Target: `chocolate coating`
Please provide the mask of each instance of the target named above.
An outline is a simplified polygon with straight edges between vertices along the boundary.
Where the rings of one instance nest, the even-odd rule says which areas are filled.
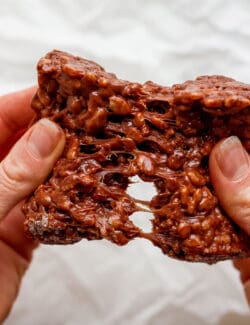
[[[85,238],[90,240],[105,238],[119,245],[123,245],[137,237],[147,238],[169,256],[188,261],[212,263],[226,259],[250,256],[250,237],[240,229],[225,213],[219,203],[209,178],[208,167],[209,154],[217,141],[232,134],[239,136],[246,148],[250,150],[250,110],[250,86],[222,76],[205,76],[170,87],[163,87],[148,81],[143,85],[117,79],[115,75],[106,72],[96,63],[58,51],[52,51],[38,62],[38,74],[39,88],[32,102],[32,107],[37,113],[37,119],[47,117],[59,124],[65,130],[66,146],[64,151],[46,182],[38,187],[25,203],[23,209],[26,216],[25,229],[27,235],[49,244],[70,244]],[[144,181],[154,183],[158,193],[148,202],[144,202],[153,213],[152,233],[145,233],[132,223],[129,217],[135,212],[141,210],[137,200],[128,195],[126,191],[131,181],[131,177],[137,175]]]

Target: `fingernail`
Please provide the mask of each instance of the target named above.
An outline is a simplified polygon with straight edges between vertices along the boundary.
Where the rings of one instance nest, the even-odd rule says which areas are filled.
[[[237,136],[231,136],[225,140],[220,144],[219,149],[216,154],[216,159],[219,167],[223,175],[230,180],[235,181],[240,180],[247,176],[249,171],[249,160],[248,155]]]
[[[40,158],[45,158],[47,157],[53,152],[57,145],[62,133],[59,127],[54,123],[49,120],[45,118],[41,120],[34,126],[32,131],[28,140],[28,146],[31,151],[35,157]]]

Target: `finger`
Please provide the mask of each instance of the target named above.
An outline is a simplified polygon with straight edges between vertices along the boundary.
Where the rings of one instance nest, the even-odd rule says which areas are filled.
[[[0,224],[0,239],[10,247],[14,249],[18,254],[28,261],[30,261],[32,256],[33,249],[38,246],[38,242],[31,239],[25,236],[23,223],[25,218],[22,210],[23,200],[18,205],[13,208],[8,215],[4,218]]]
[[[12,147],[17,141],[25,132],[27,130],[23,129],[21,130],[20,130],[14,134],[9,138],[7,140],[0,148],[0,162],[8,153]]]
[[[245,294],[249,305],[250,307],[250,280],[249,280],[244,284],[244,288]]]
[[[248,281],[250,281],[250,258],[245,258],[247,259],[239,259],[234,261],[233,263],[234,265],[240,272],[241,279],[242,283],[244,283]]]
[[[231,218],[243,229],[250,235],[250,159],[248,154],[237,137],[233,136],[222,141],[215,146],[211,154],[209,163],[210,167],[210,173],[212,181],[220,202],[222,206]]]
[[[29,264],[27,261],[10,247],[4,243],[5,242],[0,241],[0,254],[1,258],[0,279],[0,299],[1,303],[0,306],[0,324],[2,324],[4,320],[7,316],[9,312],[18,293],[20,285],[21,280]]]
[[[34,111],[30,107],[31,100],[34,95],[36,89],[37,88],[33,87],[28,89],[6,95],[0,96],[0,131],[1,129],[0,138],[0,147],[5,143],[7,139],[8,139],[19,130],[25,128],[30,122],[35,115]]]
[[[40,184],[44,181],[58,158],[62,152],[65,141],[63,132],[56,124],[46,119],[42,119],[31,128],[25,134],[14,146],[10,152],[0,164],[0,220],[5,217],[10,210]]]

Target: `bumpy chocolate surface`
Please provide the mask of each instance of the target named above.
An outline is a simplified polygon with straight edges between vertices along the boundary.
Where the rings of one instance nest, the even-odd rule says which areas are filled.
[[[250,150],[250,86],[222,76],[204,76],[170,88],[147,82],[143,85],[120,80],[113,74],[108,73],[96,63],[58,51],[52,51],[38,62],[39,88],[32,102],[32,107],[37,113],[37,118],[47,117],[58,123],[64,129],[66,136],[66,146],[62,156],[57,162],[48,180],[35,191],[25,204],[23,209],[26,216],[25,230],[28,235],[48,244],[70,244],[85,238],[90,240],[105,238],[121,246],[137,237],[142,237],[150,240],[166,254],[177,259],[211,263],[230,258],[250,256],[250,238],[225,214],[218,201],[210,181],[208,170],[208,160],[212,147],[220,139],[233,134],[241,138],[246,148]],[[157,193],[150,202],[144,202],[153,213],[152,233],[145,233],[132,223],[130,217],[134,212],[142,210],[137,200],[128,195],[126,191],[131,181],[131,177],[137,175],[144,181],[151,182],[156,186]]]

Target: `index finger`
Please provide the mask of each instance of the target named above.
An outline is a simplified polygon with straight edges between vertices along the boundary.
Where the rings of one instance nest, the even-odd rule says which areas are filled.
[[[0,147],[12,136],[20,130],[21,130],[28,126],[35,114],[33,110],[32,110],[30,106],[31,100],[36,90],[36,87],[32,87],[18,92],[12,93],[6,95],[0,96],[0,131],[1,129],[0,138]]]

